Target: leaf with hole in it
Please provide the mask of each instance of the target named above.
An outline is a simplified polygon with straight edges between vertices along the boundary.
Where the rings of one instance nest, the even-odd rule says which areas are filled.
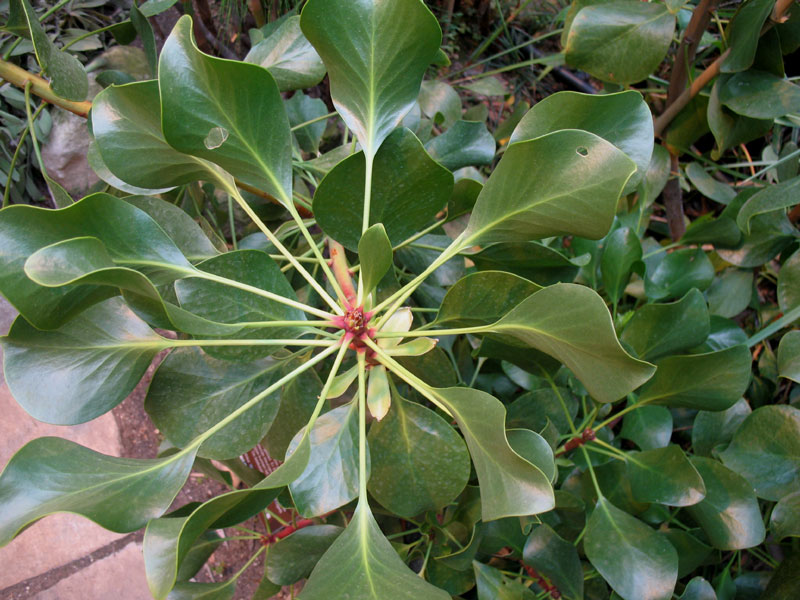
[[[171,443],[178,447],[184,447],[199,435],[240,407],[284,374],[285,362],[267,359],[253,362],[235,362],[216,359],[195,348],[180,348],[172,351],[157,369],[149,386],[144,406],[156,426]],[[251,449],[266,435],[278,411],[280,391],[276,391],[204,442],[198,452],[199,456],[216,459],[235,458]]]
[[[266,561],[266,573],[269,580],[281,585],[291,585],[308,576],[323,555],[344,530],[340,527],[333,525],[315,525],[298,530],[270,547]]]
[[[67,425],[86,422],[106,412],[121,402],[135,387],[158,352],[169,347],[169,341],[159,336],[145,323],[135,316],[121,300],[113,298],[89,308],[59,329],[48,331],[37,330],[22,317],[16,319],[7,336],[2,339],[6,380],[14,398],[32,416],[44,422]]]
[[[646,304],[635,312],[620,335],[620,340],[635,350],[638,356],[646,360],[652,360],[699,345],[709,336],[710,322],[707,306],[702,294],[697,289],[691,289],[682,299],[666,304]]]
[[[765,531],[757,500],[750,484],[741,476],[715,460],[694,456],[691,461],[702,477],[706,487],[706,497],[699,503],[687,508],[692,518],[700,524],[714,548],[725,550],[734,550],[757,546],[764,541]]]
[[[562,130],[535,139],[510,145],[479,195],[464,235],[465,245],[487,244],[491,242],[525,241],[557,235],[575,235],[595,239],[603,237],[611,226],[619,197],[625,185],[636,169],[636,164],[614,145],[591,133],[574,130]]]
[[[31,6],[28,0],[11,0],[9,7],[8,26],[16,28],[16,33],[31,39],[37,60],[42,69],[51,80],[50,87],[55,94],[70,101],[82,101],[86,99],[89,87],[87,75],[81,63],[75,56],[57,48],[50,39],[40,23],[39,17]]]
[[[501,271],[483,271],[470,274],[460,280],[450,287],[441,304],[435,321],[436,325],[445,325],[449,327],[466,327],[489,324],[495,322],[532,294],[543,288],[521,277]],[[497,294],[498,290],[503,290],[503,294]]]
[[[426,151],[437,161],[451,171],[455,171],[463,167],[482,165],[490,163],[494,157],[496,143],[483,122],[459,120],[442,134],[434,138],[425,144]]]
[[[304,472],[289,485],[295,505],[299,513],[306,517],[319,516],[338,508],[356,498],[358,494],[358,416],[357,403],[341,406],[320,416],[307,437],[305,428],[293,439],[287,451],[287,456],[291,456],[302,441],[306,438],[310,439],[311,448],[309,462]],[[367,460],[367,468],[369,471],[369,454]]]
[[[129,532],[137,530],[166,510],[188,477],[194,460],[194,451],[186,451],[163,458],[153,460],[118,458],[101,454],[62,438],[44,437],[29,442],[12,457],[0,476],[0,499],[4,508],[0,516],[0,546],[7,544],[26,526],[47,515],[58,512],[70,512],[79,514],[114,532]],[[108,497],[114,497],[117,501],[109,502]]]
[[[350,597],[362,600],[447,600],[451,597],[444,591],[433,586],[408,568],[403,562],[391,544],[383,535],[365,499],[357,507],[352,519],[345,530],[336,540],[316,565],[302,591],[300,600],[327,600]]]
[[[547,477],[541,470],[515,452],[511,447],[505,433],[505,408],[501,402],[489,394],[474,389],[452,387],[448,388],[432,388],[432,392],[440,403],[453,416],[465,438],[481,487],[482,518],[485,522],[511,516],[525,516],[548,511],[554,507],[553,490]]]
[[[650,364],[633,358],[620,346],[606,305],[594,291],[586,287],[573,284],[557,284],[534,293],[494,324],[485,327],[485,333],[492,333],[497,338],[522,347],[533,347],[554,357],[566,365],[583,384],[594,399],[600,402],[612,402],[624,396],[644,383],[653,375],[654,367]]]
[[[390,2],[375,0],[312,0],[305,5],[301,14],[301,29],[323,59],[329,75],[333,103],[348,127],[354,133],[369,157],[373,157],[384,140],[416,101],[424,72],[436,56],[441,40],[441,31],[436,19],[423,3],[416,0],[397,0]]]
[[[509,143],[532,139],[558,130],[573,129],[588,131],[612,143],[636,163],[638,170],[628,183],[627,189],[631,189],[641,181],[648,169],[653,151],[653,122],[650,110],[639,92],[632,90],[612,94],[596,95],[567,91],[554,93],[537,103],[524,116],[513,132]]]
[[[673,546],[649,527],[631,515],[617,508],[605,498],[601,496],[589,519],[584,539],[584,547],[588,559],[615,591],[625,600],[668,600],[672,597],[678,573],[678,556]],[[615,552],[608,552],[609,548],[613,548]]]
[[[719,411],[728,409],[736,403],[745,391],[750,381],[751,374],[750,367],[752,359],[748,348],[742,344],[721,351],[692,355],[671,356],[656,362],[658,368],[654,376],[642,389],[639,394],[639,402],[704,410]]]
[[[679,446],[675,445],[639,452],[628,452],[626,465],[633,495],[638,501],[664,504],[670,506],[688,506],[699,503],[705,496],[705,487],[702,479]]]
[[[649,4],[627,0],[612,3],[587,6],[578,12],[571,24],[566,43],[566,60],[568,64],[583,70],[603,81],[624,84],[635,83],[648,77],[658,66],[665,57],[672,41],[676,20],[666,7],[660,4]]]
[[[369,492],[379,503],[392,512],[408,519],[427,511],[440,509],[456,498],[466,486],[470,469],[469,456],[463,440],[447,422],[434,412],[418,404],[407,401],[395,395],[391,409],[383,420],[372,425],[368,435],[371,463],[371,474],[368,485]]]
[[[167,143],[161,128],[161,111],[158,82],[154,80],[131,83],[121,86],[111,86],[100,92],[93,102],[91,116],[92,133],[103,164],[112,174],[127,184],[142,188],[161,189],[209,178],[210,165],[204,161],[176,150]]]
[[[178,151],[215,163],[241,181],[273,195],[286,205],[292,202],[291,149],[291,134],[287,115],[275,80],[265,69],[252,64],[215,58],[200,52],[192,37],[192,19],[185,15],[178,22],[162,48],[159,65],[159,83],[164,138]]]
[[[428,155],[421,143],[409,129],[400,128],[387,137],[374,159],[369,224],[382,223],[392,244],[397,245],[427,225],[446,204],[453,189],[453,176]],[[364,184],[366,175],[366,163],[364,153],[360,152],[345,159],[336,165],[320,183],[313,200],[313,210],[319,225],[327,234],[350,250],[357,250],[362,225]]]
[[[573,598],[582,598],[584,585],[583,574],[581,564],[576,547],[562,538],[551,528],[544,523],[532,530],[527,539],[524,547],[523,556],[524,563],[531,566],[549,579],[562,595]]]
[[[157,284],[167,283],[192,270],[191,265],[162,229],[145,213],[124,201],[103,193],[91,195],[65,209],[50,210],[21,205],[12,206],[0,212],[0,290],[28,321],[38,328],[49,329],[58,327],[89,306],[116,293],[112,288],[83,285],[50,288],[39,285],[29,278],[24,268],[29,257],[46,246],[69,239],[90,236],[100,239],[117,265],[141,270]],[[109,227],[109,223],[118,223],[116,227]]]
[[[393,252],[391,243],[382,224],[376,223],[364,232],[358,244],[361,282],[365,296],[371,293],[386,273],[392,267],[393,259]]]
[[[800,490],[800,410],[791,406],[781,405],[759,407],[749,415],[736,431],[730,444],[720,455],[725,465],[734,470],[751,484],[760,498],[777,501],[786,495]]]
[[[245,62],[256,64],[268,70],[275,80],[281,92],[309,88],[318,84],[325,77],[325,67],[316,51],[300,30],[300,16],[289,16],[268,36],[253,46],[244,58]]]

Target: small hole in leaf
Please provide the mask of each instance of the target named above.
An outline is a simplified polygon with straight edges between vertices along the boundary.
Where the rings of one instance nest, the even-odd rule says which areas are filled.
[[[588,156],[588,149],[585,147],[578,147],[576,151],[579,155],[584,156]]]
[[[212,150],[220,147],[227,139],[229,134],[228,130],[222,127],[213,127],[204,140],[204,144],[208,150]]]

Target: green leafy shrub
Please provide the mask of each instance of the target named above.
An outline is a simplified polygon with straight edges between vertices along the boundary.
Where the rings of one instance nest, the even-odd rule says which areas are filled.
[[[422,81],[431,63],[441,64],[441,30],[420,1],[309,0],[300,17],[289,17],[239,62],[210,57],[196,49],[189,17],[179,20],[160,54],[156,79],[106,88],[91,104],[92,165],[111,188],[54,211],[19,204],[0,211],[0,290],[21,313],[3,342],[7,383],[18,402],[36,419],[64,425],[84,423],[112,409],[130,393],[157,354],[168,349],[150,384],[144,406],[171,447],[151,461],[105,456],[59,438],[36,438],[13,456],[0,477],[0,543],[7,543],[32,522],[56,511],[76,512],[118,533],[143,528],[147,579],[154,598],[232,598],[239,574],[223,583],[193,583],[215,530],[238,525],[278,501],[304,519],[262,539],[267,555],[259,598],[306,577],[303,599],[596,598],[650,599],[732,597],[785,597],[791,559],[765,584],[798,535],[800,420],[794,389],[779,377],[798,381],[798,333],[785,334],[775,352],[768,340],[800,316],[797,236],[785,210],[798,203],[796,170],[776,172],[761,188],[729,185],[691,161],[680,175],[725,208],[694,221],[674,245],[659,244],[652,206],[669,179],[670,152],[655,143],[651,111],[640,92],[629,89],[601,95],[554,93],[520,118],[487,178],[473,167],[495,162],[495,141],[482,122],[462,120],[460,98],[444,81]],[[637,83],[661,64],[673,37],[676,5],[575,3],[567,16],[566,60],[611,83]],[[794,83],[749,69],[768,32],[761,29],[774,3],[751,0],[732,21],[723,72],[708,100],[708,119],[720,154],[758,130],[752,119],[769,120],[770,127],[795,127]],[[230,462],[260,443],[283,464],[246,487],[165,514],[195,465],[215,470],[210,460]],[[198,180],[230,199],[230,250],[182,210],[204,192]],[[327,71],[334,106],[353,139],[319,155],[327,107],[296,90],[317,84]],[[785,108],[771,108],[724,86],[780,86]],[[654,126],[677,149],[681,121],[661,118]],[[776,280],[777,307],[758,298],[761,280]],[[254,232],[239,240],[233,206],[254,223]],[[765,16],[756,27],[747,20],[756,9]],[[760,344],[756,376],[750,348]]]

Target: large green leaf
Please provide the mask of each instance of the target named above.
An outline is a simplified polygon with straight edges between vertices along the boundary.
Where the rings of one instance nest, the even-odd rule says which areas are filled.
[[[687,248],[672,252],[658,262],[653,269],[648,264],[645,281],[645,293],[650,300],[658,300],[683,296],[693,288],[703,291],[711,285],[715,274],[714,267],[704,251],[700,248],[694,249]]]
[[[425,148],[432,157],[449,170],[454,171],[463,167],[489,164],[495,155],[495,141],[483,122],[459,120],[443,133],[426,143]]]
[[[330,600],[334,598],[357,598],[361,600],[449,600],[450,594],[433,586],[413,572],[405,565],[390,543],[383,535],[365,499],[358,506],[349,524],[317,564],[303,589],[301,600]]]
[[[697,289],[691,289],[682,299],[666,304],[647,304],[634,313],[620,336],[621,341],[633,348],[641,358],[651,360],[699,345],[709,336],[710,324],[708,310],[702,294]]]
[[[430,222],[447,203],[453,188],[453,176],[428,155],[421,143],[410,130],[403,128],[391,133],[374,158],[369,224],[383,223],[392,245],[397,245]],[[362,225],[364,184],[366,175],[365,153],[361,152],[347,158],[335,166],[321,182],[314,196],[313,210],[319,224],[327,234],[351,250],[357,250]]]
[[[701,577],[694,577],[687,585],[681,597],[681,600],[717,600],[717,596],[713,588],[709,582]]]
[[[466,327],[493,323],[528,297],[543,288],[523,278],[501,271],[484,271],[470,274],[456,282],[448,291],[443,300],[435,321],[437,325],[445,325],[449,327]]]
[[[711,159],[718,160],[724,150],[758,138],[766,134],[771,128],[773,124],[773,119],[755,119],[737,114],[721,104],[719,97],[719,90],[723,87],[730,76],[723,74],[715,82],[708,102],[707,113],[707,123],[718,145],[711,154]],[[767,0],[770,4],[773,0]],[[750,2],[750,6],[756,2]]]
[[[634,186],[643,178],[650,164],[653,151],[653,122],[650,110],[639,92],[631,90],[613,94],[597,95],[566,91],[553,94],[538,102],[522,119],[512,134],[510,142],[529,140],[561,129],[576,129],[591,132],[612,143],[636,163],[637,171],[627,185]]]
[[[25,273],[24,266],[28,258],[38,250],[55,243],[76,237],[93,236],[101,241],[114,261],[120,265],[141,270],[157,284],[168,282],[193,270],[190,264],[168,236],[147,214],[124,201],[105,194],[94,194],[64,209],[50,210],[23,205],[11,206],[0,213],[0,291],[34,326],[45,329],[58,327],[89,306],[116,293],[112,288],[84,285],[50,288],[36,284]]]
[[[552,529],[548,525],[544,524],[533,529],[526,541],[523,553],[524,562],[532,567],[552,581],[561,594],[569,598],[583,598],[584,579],[581,564],[576,547],[562,538]]]
[[[285,105],[290,124],[293,127],[304,124],[310,121],[323,117],[329,113],[328,108],[321,98],[313,98],[301,92],[297,92],[290,99],[285,101]],[[294,135],[301,149],[306,152],[316,154],[319,150],[319,146],[327,126],[327,121],[323,119],[294,130]]]
[[[572,22],[566,42],[566,62],[602,80],[620,84],[629,84],[643,80],[654,71],[665,57],[671,43],[676,22],[675,18],[664,5],[643,3],[632,0],[622,0],[604,4],[587,6],[579,11]]]
[[[513,242],[492,244],[469,256],[479,271],[506,271],[527,279],[541,286],[545,286],[561,282],[573,282],[581,267],[588,265],[592,257],[588,254],[583,254],[574,258],[568,257],[558,250],[535,241],[528,242]]]
[[[635,359],[624,351],[616,337],[610,315],[604,302],[593,290],[576,284],[557,284],[534,293],[494,324],[487,326],[485,330],[514,343],[535,348],[556,358],[567,366],[583,384],[594,399],[600,402],[612,402],[626,395],[649,379],[655,370],[651,364]]]
[[[691,162],[685,168],[685,174],[701,194],[711,199],[726,205],[730,203],[736,196],[736,190],[731,186],[720,181],[711,176],[699,162]]]
[[[773,509],[770,519],[770,528],[778,540],[787,536],[800,537],[800,492],[795,492],[783,497]]]
[[[283,21],[271,34],[253,46],[244,59],[245,62],[253,63],[267,69],[275,80],[281,92],[303,89],[315,86],[322,80],[325,74],[325,67],[322,60],[300,30],[300,16],[290,16]]]
[[[57,512],[73,512],[89,518],[107,529],[118,532],[135,531],[166,510],[188,477],[194,460],[194,451],[186,451],[156,460],[118,458],[101,454],[67,440],[46,436],[29,442],[12,457],[0,476],[0,501],[4,509],[0,514],[0,545],[6,545],[26,526],[47,515]]]
[[[783,263],[779,272],[777,289],[778,303],[781,310],[785,313],[794,309],[800,305],[800,252],[796,251],[787,258]]]
[[[663,448],[628,453],[627,472],[634,497],[641,502],[652,502],[674,506],[688,506],[699,503],[705,495],[705,487],[702,479],[679,446],[669,445]]]
[[[119,299],[110,299],[92,307],[57,330],[43,331],[36,329],[22,317],[18,317],[3,341],[5,376],[13,396],[28,413],[41,421],[66,425],[86,422],[106,412],[121,402],[135,387],[158,352],[169,347],[169,341],[159,336],[142,321]]]
[[[435,397],[457,422],[469,449],[481,486],[482,517],[485,522],[509,516],[523,516],[549,511],[554,505],[553,491],[547,476],[538,468],[515,452],[510,446],[505,433],[505,422],[506,410],[502,403],[492,396],[479,390],[465,388],[452,387],[448,388],[435,388],[431,390]]]
[[[562,130],[528,141],[515,143],[510,146],[480,193],[464,236],[469,245],[528,240],[550,236],[570,234],[595,239],[605,236],[611,225],[618,199],[625,185],[636,169],[635,163],[612,144],[591,133],[574,130]]]
[[[420,0],[397,0],[390,2],[379,0],[312,0],[304,6],[301,16],[301,28],[321,56],[329,75],[333,102],[349,129],[353,131],[370,159],[374,156],[383,141],[411,108],[417,97],[424,72],[435,57],[441,41],[441,31],[435,18]]]
[[[800,177],[795,177],[786,181],[773,185],[768,186],[750,197],[741,208],[736,218],[738,226],[748,235],[751,231],[751,219],[762,214],[782,210],[800,203]]]
[[[275,80],[266,70],[256,65],[211,57],[199,51],[193,40],[191,18],[185,15],[178,22],[162,48],[159,65],[159,85],[161,100],[163,134],[169,144],[181,152],[216,163],[239,180],[272,194],[286,204],[291,203],[292,191],[291,160],[291,136],[287,115]]]
[[[343,528],[333,525],[317,525],[298,530],[286,538],[271,546],[266,561],[266,573],[269,580],[281,585],[290,585],[308,576],[318,561],[338,536],[342,533]]]
[[[306,437],[310,438],[311,450],[309,462],[304,472],[293,481],[289,487],[298,512],[307,517],[323,515],[349,502],[357,497],[359,476],[358,467],[358,417],[357,402],[334,409],[320,417],[307,437],[303,429],[291,443],[286,456],[291,456]],[[369,469],[369,454],[366,462]]]
[[[410,519],[428,510],[435,510],[443,507],[456,498],[466,486],[470,470],[469,455],[462,439],[448,423],[434,412],[418,404],[406,401],[395,394],[390,410],[384,419],[372,425],[368,437],[371,461],[371,475],[368,488],[374,498],[393,513]]]
[[[209,165],[204,161],[176,150],[167,143],[161,130],[161,109],[158,82],[154,80],[131,83],[120,86],[110,86],[98,94],[93,102],[91,117],[92,130],[98,150],[104,164],[112,174],[127,184],[143,188],[159,189],[188,183],[209,177]]]
[[[774,5],[774,0],[753,0],[750,2],[744,3],[730,22],[725,33],[730,51],[723,60],[720,70],[724,73],[731,73],[746,70],[753,64],[756,54],[761,30]]]
[[[264,360],[251,362],[234,362],[215,359],[196,348],[180,348],[173,351],[159,366],[150,384],[145,401],[145,408],[156,426],[173,445],[183,447],[273,383],[283,372],[285,361]],[[252,448],[266,435],[278,411],[280,392],[275,392],[205,441],[198,452],[200,456],[217,459],[235,458]]]
[[[726,410],[735,404],[747,388],[751,375],[750,366],[752,361],[748,348],[742,344],[727,349],[703,354],[671,356],[656,362],[658,368],[655,375],[642,389],[639,396],[640,401],[654,404],[714,411]]]
[[[702,477],[706,487],[706,496],[702,502],[687,508],[693,518],[701,525],[712,545],[716,548],[724,550],[734,550],[757,546],[764,541],[765,531],[757,500],[750,484],[742,477],[715,460],[694,456],[691,461]]]
[[[668,446],[673,430],[673,420],[672,415],[666,407],[654,406],[640,406],[635,410],[625,415],[619,436],[634,442],[641,450],[651,450]]]
[[[740,398],[733,406],[723,411],[699,411],[695,417],[692,429],[692,449],[696,455],[705,456],[710,456],[715,447],[726,444],[732,439],[734,433],[745,419],[752,411],[745,398]]]
[[[744,116],[759,119],[774,119],[797,110],[800,105],[800,87],[782,78],[770,73],[753,69],[737,73],[727,80],[720,90],[719,95],[720,102],[735,112]]]
[[[435,124],[448,129],[454,126],[454,124],[462,118],[462,103],[458,94],[452,86],[443,81],[434,80],[422,82],[418,99],[421,113],[426,116]]]
[[[625,600],[671,600],[678,573],[678,557],[674,547],[664,538],[642,522],[616,507],[605,498],[601,496],[589,519],[584,539],[584,549],[589,560],[616,592]]]
[[[796,382],[800,382],[800,331],[795,330],[786,333],[781,339],[778,349],[778,371],[780,376],[788,378]]]
[[[15,31],[31,39],[37,60],[43,71],[51,80],[50,87],[56,95],[71,101],[82,101],[86,99],[89,87],[87,75],[80,61],[73,55],[58,49],[53,43],[39,21],[39,17],[31,6],[28,0],[11,0],[9,8],[8,22],[7,27],[11,28],[17,25],[24,29]]]
[[[758,408],[749,415],[735,433],[729,447],[720,455],[725,465],[744,477],[754,488],[759,497],[774,501],[780,500],[783,496],[800,490],[800,409],[784,405],[773,405]]]

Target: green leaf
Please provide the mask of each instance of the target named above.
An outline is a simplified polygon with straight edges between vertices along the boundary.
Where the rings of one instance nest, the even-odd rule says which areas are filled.
[[[358,494],[358,412],[356,402],[332,410],[319,417],[310,433],[311,452],[309,462],[304,472],[291,483],[289,487],[298,512],[305,517],[319,516],[338,508],[356,498]],[[286,455],[291,456],[306,437],[304,428],[292,441]],[[369,470],[369,454],[366,462]]]
[[[642,522],[616,507],[605,498],[601,496],[589,519],[584,539],[584,548],[588,559],[615,591],[625,600],[670,600],[678,577],[678,553],[671,544]]]
[[[691,162],[686,166],[685,171],[688,178],[698,191],[706,197],[726,205],[730,203],[736,196],[736,191],[729,185],[717,180],[708,173],[699,162]]]
[[[787,181],[768,186],[750,197],[742,207],[737,216],[736,221],[740,228],[747,234],[751,233],[751,219],[762,214],[782,210],[800,203],[800,177],[795,177]]]
[[[244,404],[283,375],[284,363],[268,359],[248,363],[221,361],[205,354],[197,348],[180,348],[174,350],[159,366],[150,384],[145,401],[145,408],[156,426],[173,445],[183,447]],[[278,411],[280,395],[277,391],[205,441],[198,452],[199,456],[216,459],[235,458],[254,447],[267,433]]]
[[[313,0],[304,6],[301,16],[301,29],[320,55],[328,71],[333,102],[348,128],[353,131],[369,159],[373,158],[383,141],[411,108],[417,97],[424,72],[436,56],[441,42],[441,31],[436,19],[419,0],[399,0],[392,2],[369,0],[354,3],[348,0]]]
[[[727,149],[760,137],[767,133],[773,125],[773,119],[754,119],[737,114],[722,105],[719,98],[720,90],[730,76],[722,74],[714,83],[707,107],[707,123],[718,145],[711,154],[712,160],[718,160],[722,153]],[[756,3],[751,1],[750,5]]]
[[[702,531],[698,529],[686,531],[679,529],[669,529],[659,532],[674,546],[678,553],[679,563],[679,570],[678,577],[682,578],[691,573],[704,563],[713,550],[710,546],[702,542],[695,536],[702,535]]]
[[[717,315],[728,318],[734,317],[746,309],[751,300],[753,287],[753,272],[733,268],[725,270],[716,277],[707,291],[707,295],[709,306],[709,312],[713,315]]]
[[[635,83],[644,79],[654,71],[665,57],[671,43],[675,26],[675,18],[664,5],[640,3],[630,0],[622,0],[614,3],[588,6],[579,11],[572,22],[566,44],[566,63],[581,69],[602,80],[620,84]]]
[[[655,145],[649,166],[645,172],[641,185],[641,190],[643,207],[648,207],[654,202],[665,186],[670,174],[670,163],[671,161],[669,152],[662,145]]]
[[[270,546],[266,561],[266,572],[269,580],[281,585],[290,585],[308,576],[322,556],[343,531],[341,527],[330,525],[317,525],[301,529],[275,544]]]
[[[746,390],[751,378],[751,357],[748,348],[742,344],[727,349],[703,354],[672,356],[656,361],[658,368],[653,378],[644,385],[639,394],[639,402],[703,410],[720,411],[728,409],[736,403]]]
[[[455,419],[466,441],[481,487],[482,519],[486,522],[510,516],[525,516],[548,511],[554,507],[553,491],[547,476],[538,468],[523,458],[510,447],[505,432],[505,422],[506,410],[502,403],[489,394],[474,389],[452,387],[431,389],[434,395]]]
[[[30,441],[12,457],[0,476],[0,500],[4,508],[0,516],[0,546],[7,544],[25,527],[43,517],[56,512],[72,512],[90,519],[105,528],[117,532],[129,532],[137,530],[166,510],[188,477],[194,458],[194,451],[185,451],[165,458],[152,460],[118,458],[101,454],[62,438],[46,437]]]
[[[702,477],[706,487],[706,496],[702,502],[687,508],[692,518],[701,525],[712,545],[716,548],[724,550],[734,550],[757,546],[764,541],[765,531],[757,500],[750,484],[742,477],[715,460],[694,456],[691,461]]]
[[[390,543],[383,535],[365,500],[358,506],[349,524],[317,564],[302,591],[301,600],[326,600],[349,597],[367,600],[449,600],[449,594],[433,586],[413,572],[404,564]]]
[[[590,260],[590,255],[586,254],[573,258],[566,256],[559,251],[538,242],[516,242],[492,244],[469,256],[480,271],[507,271],[543,286],[561,282],[573,282],[581,267],[587,265]]]
[[[701,477],[689,461],[680,446],[668,444],[668,446],[640,452],[627,452],[628,459],[626,463],[628,476],[634,497],[641,502],[653,502],[673,506],[688,506],[699,503],[705,496],[705,487]]]
[[[693,353],[703,353],[721,350],[742,344],[746,344],[748,336],[735,321],[713,314],[710,318],[710,330],[707,338],[704,343],[691,349]]]
[[[385,367],[379,365],[370,369],[366,394],[366,400],[368,409],[371,416],[377,421],[381,421],[386,415],[391,405],[391,393],[388,378]]]
[[[473,561],[472,565],[474,569],[478,600],[523,600],[522,592],[526,589],[518,582],[510,580],[503,575],[499,570],[495,568],[477,561]]]
[[[482,271],[470,274],[456,282],[448,291],[443,300],[435,321],[437,325],[445,324],[449,327],[467,327],[493,323],[503,316],[529,296],[543,288],[521,277],[501,271]],[[502,294],[497,291],[502,290]]]
[[[297,92],[290,99],[285,101],[285,106],[291,127],[293,127],[324,116],[329,112],[325,102],[318,98],[312,98],[301,92]],[[295,138],[303,151],[310,153],[318,153],[319,145],[328,123],[323,119],[294,131]]]
[[[564,129],[533,140],[515,143],[509,147],[479,195],[464,236],[469,245],[499,242],[527,241],[556,235],[569,234],[596,239],[603,237],[611,227],[618,199],[626,183],[635,171],[636,165],[622,152],[610,143],[591,133]]]
[[[777,289],[778,303],[781,310],[785,313],[799,306],[800,306],[800,252],[795,252],[784,261],[779,272]]]
[[[778,369],[779,375],[800,383],[800,331],[793,330],[787,333],[782,337],[778,349]]]
[[[291,136],[288,120],[276,82],[267,71],[255,65],[211,57],[199,51],[193,40],[191,17],[185,16],[179,20],[165,43],[160,56],[159,71],[163,134],[168,143],[178,151],[215,163],[238,179],[273,195],[286,206],[292,201]]]
[[[446,204],[452,191],[453,181],[452,174],[432,159],[412,132],[403,128],[391,133],[374,158],[370,212],[370,224],[382,223],[392,244],[397,245],[429,223]],[[350,250],[357,250],[362,225],[364,184],[366,175],[365,153],[361,152],[347,158],[335,166],[321,182],[314,196],[313,210],[319,224],[326,233]]]
[[[632,229],[625,227],[614,230],[606,239],[601,262],[603,277],[603,284],[611,302],[616,305],[622,296],[632,273],[636,270],[643,272],[642,251],[640,240]]]
[[[458,120],[446,131],[425,144],[426,149],[433,159],[452,171],[468,166],[484,165],[492,162],[495,152],[495,141],[483,122]]]
[[[695,454],[702,456],[710,456],[715,447],[727,444],[732,438],[735,432],[748,415],[752,412],[749,405],[745,399],[741,398],[733,406],[723,411],[699,411],[695,418],[692,429],[692,447]]]
[[[175,291],[181,307],[198,316],[214,322],[232,324],[289,320],[302,322],[306,318],[302,311],[262,296],[217,282],[195,277],[191,277],[175,282]],[[196,266],[202,271],[237,281],[293,300],[297,299],[295,292],[277,264],[265,253],[259,250],[239,250],[226,253],[200,263]],[[224,337],[239,339],[277,339],[298,337],[303,330],[296,327],[242,328]],[[247,346],[239,348],[207,347],[206,352],[219,358],[244,360],[264,357],[279,350],[276,346]]]
[[[619,436],[634,442],[641,450],[651,450],[666,447],[671,439],[673,428],[673,420],[672,415],[667,408],[659,406],[641,406],[626,415],[623,420],[623,426]]]
[[[66,425],[86,422],[106,412],[121,402],[133,390],[158,352],[169,346],[169,341],[159,336],[142,321],[119,299],[110,299],[90,308],[57,330],[43,331],[36,329],[20,316],[16,319],[7,336],[2,339],[6,380],[14,398],[33,417],[44,422]]]
[[[503,82],[498,77],[484,77],[465,83],[461,86],[474,94],[486,96],[503,96],[509,94]]]
[[[275,80],[281,92],[310,88],[321,82],[325,75],[325,67],[320,57],[301,31],[299,16],[289,16],[268,36],[253,46],[245,57],[243,61],[258,65],[268,70]]]
[[[448,84],[442,81],[422,81],[418,100],[421,112],[436,124],[449,129],[462,118],[462,104],[458,93]]]
[[[612,402],[626,395],[653,376],[654,366],[635,359],[625,352],[617,340],[608,310],[600,297],[591,289],[573,284],[558,284],[543,289],[530,296],[493,325],[487,326],[486,330],[551,355],[566,365],[583,384],[594,399],[600,402]]]
[[[361,282],[365,296],[371,293],[393,264],[393,254],[392,245],[387,235],[383,224],[377,222],[364,232],[358,244],[359,259],[361,267],[360,272]]]
[[[717,600],[717,596],[713,588],[709,582],[701,577],[698,576],[689,581],[681,597],[681,600]]]
[[[30,323],[41,329],[52,329],[60,326],[89,306],[116,293],[112,288],[83,285],[54,288],[43,287],[30,279],[24,269],[27,259],[37,251],[49,245],[76,237],[93,236],[102,241],[111,256],[119,265],[142,269],[158,284],[169,282],[179,274],[191,271],[192,267],[180,251],[159,226],[145,213],[124,201],[105,194],[94,194],[64,209],[50,210],[21,205],[11,206],[0,213],[0,290]],[[108,223],[119,223],[117,227],[109,227]]]
[[[553,450],[545,438],[538,433],[529,429],[517,428],[507,430],[506,435],[510,446],[515,452],[540,469],[545,475],[551,483],[555,483],[557,475],[557,469],[555,464]]]
[[[631,90],[607,95],[597,95],[566,91],[553,94],[538,102],[522,119],[512,134],[510,142],[529,140],[561,129],[576,129],[590,132],[612,143],[636,163],[638,170],[628,183],[630,189],[641,181],[648,169],[653,151],[653,122],[650,110],[639,92]]]
[[[762,598],[770,598],[770,600],[792,600],[796,594],[800,580],[798,576],[798,567],[800,567],[800,553],[795,551],[787,556],[781,563],[771,576],[768,583],[763,591]]]
[[[693,288],[703,291],[711,285],[715,274],[714,268],[706,253],[700,248],[695,249],[682,249],[670,253],[652,269],[648,265],[645,281],[645,293],[650,300],[657,300],[683,296]]]
[[[782,498],[773,509],[770,519],[770,528],[775,537],[779,541],[785,537],[789,536],[794,537],[800,537],[800,491],[786,495]]]
[[[723,59],[720,70],[723,73],[732,73],[748,69],[754,62],[761,30],[774,5],[774,0],[753,0],[742,5],[727,27],[725,34],[730,51],[727,56]]]
[[[93,101],[91,116],[92,130],[98,150],[104,164],[112,174],[127,184],[143,188],[161,189],[209,178],[209,165],[203,161],[175,150],[165,141],[161,126],[161,111],[158,82],[153,80],[132,83],[121,86],[111,86],[100,92]]]
[[[776,502],[786,495],[800,490],[800,410],[785,404],[759,407],[749,415],[735,433],[730,445],[720,456],[727,467],[733,469],[753,486],[758,497]]]
[[[82,101],[86,99],[88,92],[88,77],[79,60],[74,56],[58,49],[52,42],[39,21],[39,17],[33,9],[27,0],[11,0],[9,8],[8,24],[17,23],[25,27],[27,31],[19,33],[31,39],[37,60],[42,69],[51,80],[50,87],[55,94],[70,101]]]
[[[800,87],[783,78],[767,72],[755,70],[749,70],[737,73],[728,79],[719,91],[719,101],[735,112],[747,117],[759,119],[774,119],[796,111],[800,101]]]
[[[547,525],[543,524],[533,529],[527,539],[524,548],[523,557],[524,563],[533,567],[540,573],[546,576],[564,596],[574,598],[583,598],[583,574],[581,564],[576,547],[562,538],[552,529]]]
[[[412,518],[426,511],[439,509],[451,502],[463,491],[469,477],[470,468],[469,455],[463,440],[448,423],[434,412],[418,404],[407,401],[395,395],[392,407],[385,418],[371,426],[368,438],[371,461],[370,494],[383,506],[393,513],[406,518]]]
[[[272,456],[284,457],[294,435],[305,426],[312,415],[318,398],[321,393],[323,385],[321,380],[315,371],[311,370],[303,373],[281,388],[281,398],[279,410],[271,427],[262,444]]]

